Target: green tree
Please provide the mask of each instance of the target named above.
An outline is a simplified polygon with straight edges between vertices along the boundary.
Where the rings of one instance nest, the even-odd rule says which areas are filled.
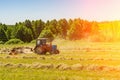
[[[25,26],[30,29],[31,29],[34,40],[35,38],[35,31],[34,33],[32,22],[29,20],[25,20],[24,25]]]
[[[66,19],[61,19],[58,21],[58,25],[60,32],[60,34],[62,38],[66,39],[67,33],[67,31],[69,27],[69,25]]]
[[[8,40],[7,37],[7,36],[4,29],[0,26],[0,41],[6,42]]]
[[[16,38],[17,38],[25,42],[29,42],[33,40],[33,37],[31,29],[28,28],[24,26],[20,25],[16,33]]]
[[[40,33],[41,33],[45,26],[45,23],[41,20],[35,20],[37,21],[33,21],[32,23],[33,27],[32,25],[33,29],[33,30],[35,34],[34,36],[36,37],[34,37],[35,39],[39,37]]]
[[[90,22],[77,18],[79,19],[76,19],[72,22],[68,24],[70,24],[70,28],[68,32],[68,35],[69,39],[77,39],[88,38],[90,36],[91,30],[91,23]]]
[[[58,23],[56,19],[49,21],[46,22],[45,27],[46,30],[50,30],[55,36],[59,36],[57,35],[60,34],[60,30],[58,26]]]
[[[9,26],[6,31],[7,36],[8,40],[12,38],[12,32],[14,27],[13,26],[11,27]]]

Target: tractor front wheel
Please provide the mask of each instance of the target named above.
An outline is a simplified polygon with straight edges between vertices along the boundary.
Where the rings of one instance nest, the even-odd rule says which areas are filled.
[[[59,50],[53,50],[55,51],[51,51],[50,54],[59,54]]]

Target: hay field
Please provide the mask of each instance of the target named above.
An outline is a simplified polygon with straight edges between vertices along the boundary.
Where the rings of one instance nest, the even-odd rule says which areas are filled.
[[[55,44],[57,44],[60,51],[60,54],[56,55],[48,55],[50,54],[44,55],[38,55],[33,53],[27,54],[20,54],[11,56],[6,53],[0,53],[0,80],[119,80],[120,78],[120,43],[116,42],[116,43],[95,42],[97,43],[78,41],[74,41],[60,40],[56,40],[52,43]],[[34,44],[23,44],[21,45],[0,45],[0,49],[10,49],[14,47],[25,46],[33,47],[36,45]]]

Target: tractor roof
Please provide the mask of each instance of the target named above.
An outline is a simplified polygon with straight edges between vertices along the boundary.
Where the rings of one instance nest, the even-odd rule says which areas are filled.
[[[39,38],[36,40],[48,40],[48,38]]]
[[[46,40],[48,42],[52,42],[51,39],[47,38],[38,38],[37,41],[40,40],[44,40],[42,41]]]

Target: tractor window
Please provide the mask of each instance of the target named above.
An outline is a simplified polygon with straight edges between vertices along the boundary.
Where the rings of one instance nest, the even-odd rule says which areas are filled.
[[[41,44],[39,39],[38,41],[37,39],[37,41],[36,45],[39,46]]]
[[[45,44],[46,44],[46,40],[43,40],[42,43]]]
[[[46,43],[46,39],[38,39],[36,42],[37,47],[38,46],[45,45]]]

